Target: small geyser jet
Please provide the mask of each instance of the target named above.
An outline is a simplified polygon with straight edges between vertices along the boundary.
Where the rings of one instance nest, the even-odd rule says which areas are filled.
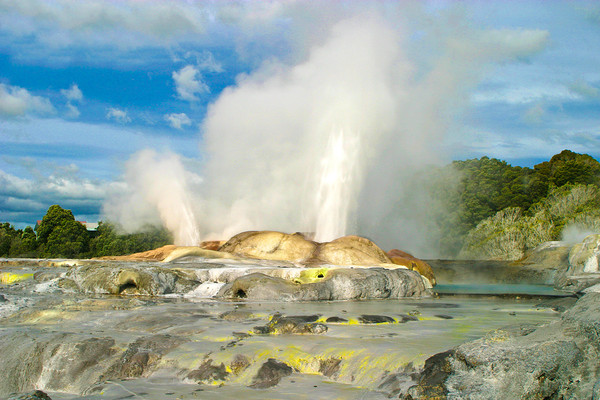
[[[329,241],[344,235],[347,229],[348,217],[351,210],[351,203],[355,197],[357,184],[358,155],[360,148],[360,135],[354,132],[347,132],[342,129],[332,129],[324,155],[320,162],[320,171],[318,181],[318,187],[315,193],[314,206],[317,211],[315,234],[314,240],[321,242]]]

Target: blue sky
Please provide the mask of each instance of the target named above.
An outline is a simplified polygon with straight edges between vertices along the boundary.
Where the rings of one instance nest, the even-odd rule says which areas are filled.
[[[8,221],[20,227],[34,224],[53,203],[71,209],[80,220],[97,221],[107,194],[124,188],[124,163],[142,149],[169,150],[179,155],[186,168],[201,177],[204,162],[203,127],[210,105],[271,61],[291,66],[302,62],[313,47],[325,41],[336,21],[375,8],[397,22],[408,38],[404,51],[419,71],[425,71],[438,54],[453,50],[452,41],[459,33],[473,39],[491,32],[505,42],[535,41],[522,52],[515,50],[509,55],[482,40],[475,52],[487,61],[459,92],[460,112],[454,110],[440,143],[449,159],[462,159],[486,155],[507,160],[513,164],[530,166],[566,148],[600,157],[600,3],[593,1],[441,1],[419,2],[200,1],[0,0],[0,221]]]

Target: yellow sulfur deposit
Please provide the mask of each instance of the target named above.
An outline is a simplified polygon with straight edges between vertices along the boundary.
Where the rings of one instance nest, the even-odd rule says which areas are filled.
[[[32,273],[19,273],[1,272],[0,275],[0,281],[2,284],[6,284],[8,285],[16,283],[24,280],[31,279],[32,279],[34,274]]]

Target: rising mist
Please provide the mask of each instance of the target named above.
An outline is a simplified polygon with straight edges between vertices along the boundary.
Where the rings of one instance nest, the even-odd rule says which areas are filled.
[[[238,76],[236,85],[225,89],[209,108],[202,126],[201,152],[206,158],[203,170],[194,172],[201,176],[202,184],[194,191],[186,180],[199,180],[198,176],[184,170],[173,154],[168,154],[162,162],[161,155],[144,152],[134,156],[127,166],[128,194],[112,197],[105,207],[107,215],[122,221],[133,215],[128,210],[135,206],[153,218],[158,217],[175,235],[177,244],[197,244],[198,240],[226,239],[243,230],[269,230],[315,232],[317,240],[326,241],[347,234],[359,234],[369,237],[385,248],[400,247],[424,256],[435,256],[435,230],[428,223],[428,188],[411,179],[415,172],[428,165],[448,161],[447,139],[460,140],[459,117],[468,103],[469,91],[475,86],[490,63],[521,57],[542,49],[548,34],[540,31],[474,31],[439,19],[446,29],[429,28],[431,21],[424,22],[419,31],[412,31],[401,9],[384,13],[374,8],[345,18],[320,31],[323,37],[311,39],[299,60],[293,63],[270,59],[249,75]],[[419,46],[435,47],[439,50],[425,59],[418,52]],[[166,188],[148,190],[146,185],[156,186],[164,183]],[[417,205],[413,213],[397,209]],[[158,166],[149,171],[148,163]]]

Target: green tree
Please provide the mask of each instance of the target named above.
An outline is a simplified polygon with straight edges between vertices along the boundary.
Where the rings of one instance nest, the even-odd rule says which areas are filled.
[[[8,257],[10,254],[10,250],[13,239],[17,236],[17,232],[12,224],[6,223],[0,223],[0,256]]]
[[[18,230],[16,235],[13,239],[11,243],[10,251],[9,253],[10,257],[26,257],[33,258],[37,257],[37,244],[36,235],[33,229],[29,225],[23,230]]]
[[[100,221],[98,228],[97,235],[90,243],[90,254],[95,257],[119,255],[128,254],[150,250],[168,244],[172,244],[173,240],[171,234],[165,229],[147,225],[140,232],[132,233],[123,233],[122,227],[113,223]]]
[[[37,229],[37,241],[41,255],[45,257],[63,257],[67,258],[82,257],[86,256],[89,249],[89,235],[84,225],[76,221],[71,211],[63,209],[58,205],[52,205],[48,210]]]

